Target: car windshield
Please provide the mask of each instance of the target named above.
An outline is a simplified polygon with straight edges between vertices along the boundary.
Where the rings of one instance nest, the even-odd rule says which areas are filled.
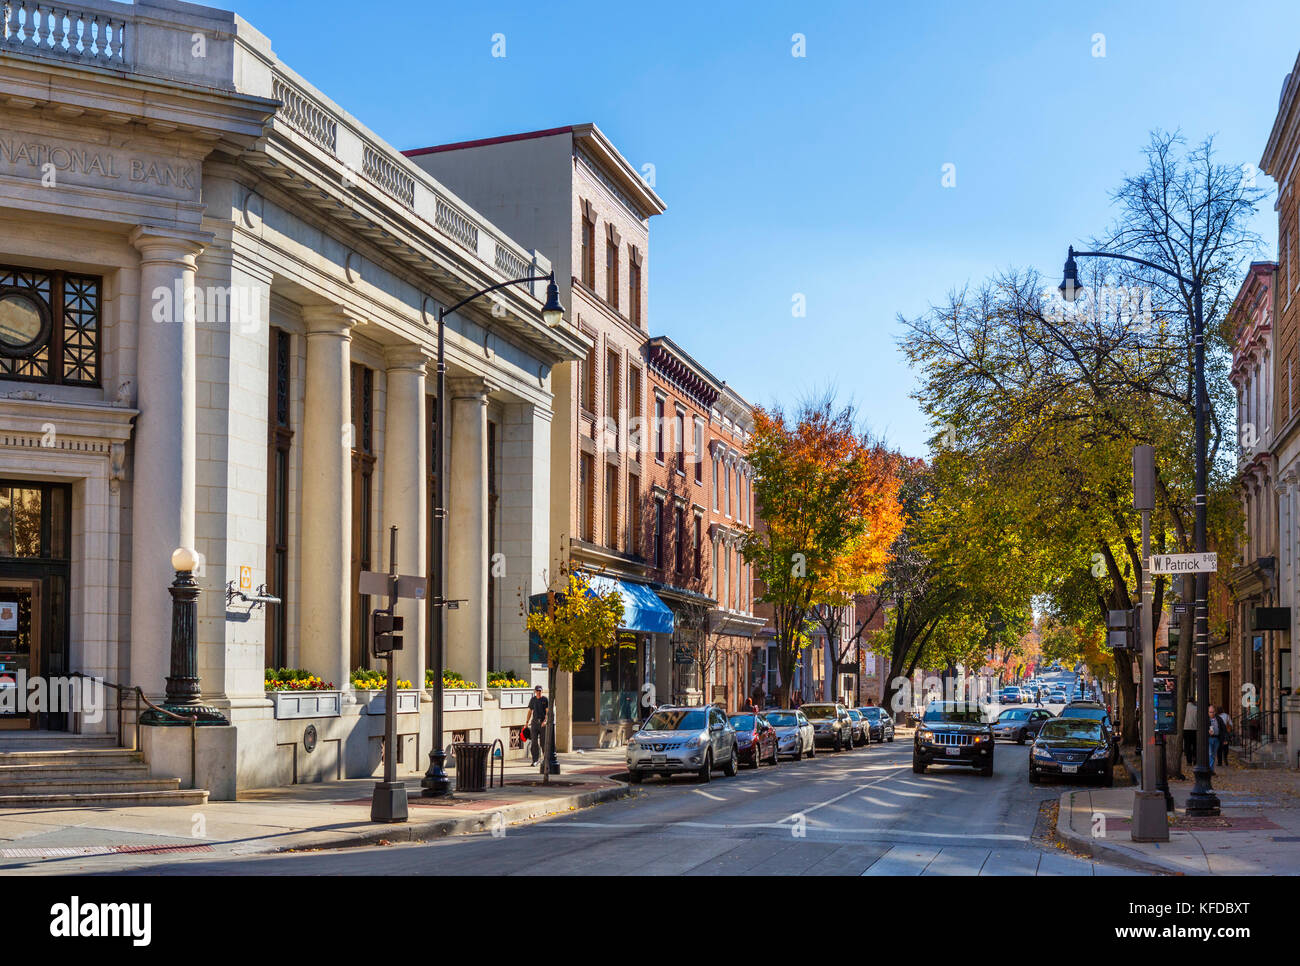
[[[746,713],[748,714],[738,714],[731,717],[730,721],[737,732],[754,730],[755,724],[755,715]]]
[[[924,723],[950,723],[979,724],[983,722],[982,712],[978,704],[974,702],[944,702],[931,704],[926,710],[923,717]]]
[[[792,712],[771,712],[767,714],[767,720],[775,727],[792,727],[798,724],[797,716]]]
[[[1101,726],[1099,722],[1079,720],[1058,719],[1045,723],[1040,733],[1041,737],[1051,739],[1069,739],[1102,740]]]
[[[873,722],[879,722],[881,715],[880,709],[862,709],[861,714]]]
[[[849,709],[848,713],[851,718],[855,720],[860,720],[862,716],[860,712],[855,709]]]
[[[675,709],[657,711],[647,721],[642,730],[653,731],[701,730],[707,727],[707,715],[703,709]]]
[[[1074,706],[1066,708],[1062,716],[1073,718],[1091,719],[1101,721],[1107,717],[1107,712],[1101,708],[1091,708]]]
[[[999,718],[1000,721],[1015,720],[1023,720],[1027,718],[1029,714],[1029,710],[1019,709],[1012,709],[1003,712]]]
[[[818,719],[835,718],[836,714],[834,706],[830,705],[803,705],[802,710],[807,718]]]

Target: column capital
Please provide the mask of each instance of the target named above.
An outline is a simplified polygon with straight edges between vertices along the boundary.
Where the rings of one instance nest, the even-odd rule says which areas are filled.
[[[351,329],[363,321],[362,317],[355,311],[343,306],[328,304],[316,306],[304,306],[301,310],[306,332],[309,337],[316,335],[335,335],[350,338]]]
[[[475,374],[447,376],[446,383],[448,394],[451,399],[479,399],[485,402],[488,395],[498,387],[485,378]]]
[[[177,262],[193,269],[197,257],[216,237],[210,232],[186,232],[174,229],[139,224],[130,232],[129,241],[141,254],[143,262]]]
[[[384,354],[386,371],[409,370],[422,372],[426,371],[429,364],[434,358],[434,354],[424,347],[408,343],[404,343],[399,345],[388,347]]]

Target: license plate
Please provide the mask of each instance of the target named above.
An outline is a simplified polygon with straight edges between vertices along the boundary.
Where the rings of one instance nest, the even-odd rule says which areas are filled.
[[[1077,773],[1079,769],[1079,765],[1062,764],[1062,772],[1065,774],[1072,774]]]
[[[959,756],[961,753],[961,749],[958,747],[948,747],[946,750],[946,754],[949,756]]]
[[[666,755],[651,755],[651,762],[655,764],[661,764],[666,763]]]

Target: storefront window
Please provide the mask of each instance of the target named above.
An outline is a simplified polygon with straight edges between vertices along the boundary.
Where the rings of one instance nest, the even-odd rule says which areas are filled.
[[[620,631],[620,646],[603,649],[600,658],[600,723],[610,723],[638,719],[639,678],[637,664],[638,651],[636,634]]]

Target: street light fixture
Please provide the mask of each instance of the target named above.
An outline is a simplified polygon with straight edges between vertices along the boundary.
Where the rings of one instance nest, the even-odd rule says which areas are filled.
[[[1113,258],[1142,265],[1172,278],[1192,291],[1195,398],[1195,453],[1194,548],[1197,553],[1206,553],[1207,435],[1208,399],[1205,386],[1204,327],[1202,304],[1202,282],[1199,272],[1191,280],[1166,267],[1133,256],[1099,251],[1077,253],[1070,245],[1059,290],[1066,302],[1075,302],[1080,292],[1075,257]],[[1195,578],[1195,671],[1197,722],[1197,760],[1193,770],[1196,782],[1187,802],[1186,813],[1195,816],[1217,816],[1220,810],[1220,802],[1212,788],[1208,749],[1209,663],[1207,602],[1208,592],[1208,573],[1196,573]],[[1151,714],[1151,709],[1143,708],[1143,714]]]
[[[434,474],[438,483],[433,516],[434,531],[432,551],[436,585],[428,603],[435,616],[433,623],[434,650],[433,725],[429,767],[422,781],[422,798],[445,797],[451,795],[451,785],[444,768],[446,755],[443,738],[443,699],[442,676],[444,657],[443,610],[456,608],[459,602],[447,599],[446,574],[443,557],[446,511],[445,449],[446,445],[446,405],[445,318],[473,300],[491,292],[517,284],[547,281],[547,299],[540,313],[544,323],[553,328],[563,320],[563,309],[559,302],[557,285],[553,271],[545,275],[533,275],[496,284],[474,292],[448,308],[440,308],[438,314],[436,372],[436,413],[437,423],[434,445]]]

